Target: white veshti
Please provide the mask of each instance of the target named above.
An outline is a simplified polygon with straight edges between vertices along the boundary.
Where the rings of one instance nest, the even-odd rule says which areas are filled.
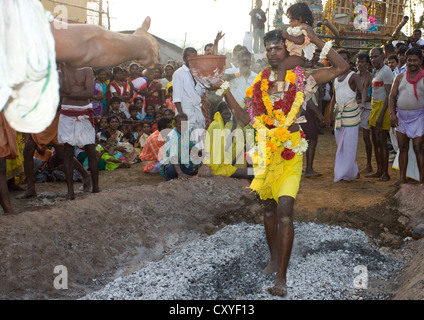
[[[50,13],[46,11],[40,2],[36,0],[0,0],[0,111],[3,111],[7,120],[14,129],[21,132],[37,133],[42,131],[53,121],[59,102],[59,84],[56,63],[55,42],[51,30],[50,23],[53,19]]]

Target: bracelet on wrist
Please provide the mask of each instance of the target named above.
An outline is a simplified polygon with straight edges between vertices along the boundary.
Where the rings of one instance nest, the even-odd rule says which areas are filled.
[[[326,59],[328,54],[334,43],[333,41],[329,41],[328,43],[327,41],[321,51],[320,58],[321,61]]]
[[[225,81],[216,92],[216,95],[223,96],[226,94],[230,91],[230,83],[227,81]]]

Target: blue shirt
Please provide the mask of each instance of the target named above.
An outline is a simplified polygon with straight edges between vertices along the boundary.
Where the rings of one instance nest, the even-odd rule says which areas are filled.
[[[403,73],[405,73],[407,71],[406,68],[406,62],[402,67],[398,68],[400,67],[398,65],[393,72],[393,76],[395,79],[397,75]]]
[[[171,132],[167,135],[166,140],[164,147],[165,149],[163,161],[163,165],[172,164],[172,158],[178,158],[178,164],[183,164],[188,168],[190,165],[190,153],[196,142],[190,141],[190,133],[188,129],[182,136],[175,127]]]

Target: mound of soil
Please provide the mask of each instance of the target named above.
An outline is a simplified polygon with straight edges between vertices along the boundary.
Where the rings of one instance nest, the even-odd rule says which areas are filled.
[[[2,284],[0,288],[0,299],[75,299],[100,288],[113,279],[136,270],[152,260],[160,259],[168,253],[194,240],[214,233],[226,225],[243,221],[262,224],[262,209],[249,189],[247,181],[220,177],[206,178],[196,177],[188,181],[177,180],[166,183],[160,175],[147,175],[143,173],[141,164],[135,164],[132,168],[100,173],[101,194],[91,194],[78,191],[76,201],[65,201],[66,185],[60,182],[37,184],[38,197],[25,200],[15,199],[19,192],[12,192],[12,202],[18,214],[12,216],[0,215],[0,277]],[[379,246],[402,252],[407,260],[406,268],[393,283],[382,286],[379,290],[388,290],[395,299],[419,299],[424,297],[424,268],[420,263],[424,255],[424,240],[408,241],[414,226],[424,220],[421,215],[423,206],[422,187],[417,185],[391,186],[398,178],[398,172],[390,168],[391,182],[382,182],[376,179],[361,177],[355,181],[333,183],[333,171],[336,148],[334,138],[329,130],[320,135],[315,160],[314,169],[324,175],[317,178],[303,178],[295,207],[295,217],[296,221],[323,223],[364,230]],[[53,283],[58,274],[54,272],[54,268],[61,265],[67,267],[69,290],[56,290]],[[360,138],[356,160],[360,169],[365,167],[365,149]],[[81,183],[75,183],[75,190],[79,190]]]

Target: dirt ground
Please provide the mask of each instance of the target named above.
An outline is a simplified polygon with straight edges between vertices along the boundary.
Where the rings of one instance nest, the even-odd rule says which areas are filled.
[[[66,185],[60,182],[37,184],[38,197],[25,200],[15,199],[21,192],[12,192],[12,202],[18,214],[11,216],[0,215],[0,299],[75,299],[103,286],[112,279],[122,274],[126,274],[199,237],[211,234],[228,224],[242,221],[262,223],[262,210],[247,188],[249,182],[218,177],[212,178],[193,178],[196,180],[164,182],[162,176],[142,174],[141,164],[135,164],[132,168],[100,173],[101,194],[89,194],[79,191],[80,183],[74,183],[78,198],[73,201],[65,201]],[[424,192],[421,186],[409,185],[401,188],[390,185],[398,179],[398,171],[390,169],[391,181],[383,182],[362,176],[356,181],[333,183],[333,170],[336,147],[332,131],[326,130],[319,138],[315,160],[314,169],[324,175],[316,178],[303,178],[295,207],[295,217],[297,221],[324,223],[363,230],[381,247],[393,252],[401,250],[407,262],[405,269],[391,283],[381,284],[378,289],[389,293],[393,299],[424,299],[424,270],[420,263],[424,256],[424,239],[405,241],[411,237],[412,221],[416,224],[418,211],[424,208]],[[62,291],[52,288],[53,280],[60,274],[52,272],[56,265],[63,265],[67,267],[71,289]],[[363,140],[359,139],[357,162],[360,170],[364,168],[366,161]],[[406,194],[418,194],[406,208],[398,195],[402,188]]]

